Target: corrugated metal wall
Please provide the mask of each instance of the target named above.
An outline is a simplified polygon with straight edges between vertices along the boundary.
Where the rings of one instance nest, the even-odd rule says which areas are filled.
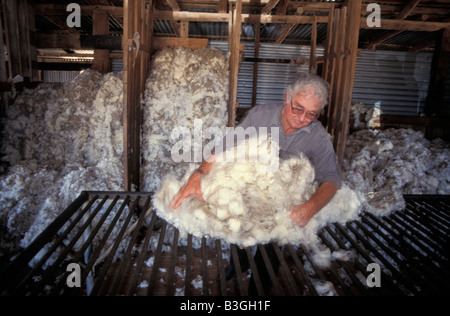
[[[368,106],[373,106],[381,108],[383,114],[418,115],[423,112],[427,95],[429,85],[431,64],[433,54],[430,52],[421,52],[417,53],[385,51],[374,51],[362,50],[357,58],[354,87],[353,92],[353,102],[362,102]]]
[[[45,82],[66,82],[70,81],[80,74],[80,71],[70,71],[50,70],[43,70],[42,73],[42,81]]]
[[[362,50],[357,59],[355,74],[355,81],[353,93],[353,102],[362,102],[369,106],[380,107],[384,114],[417,115],[423,112],[425,104],[429,83],[432,56],[432,52],[415,53],[391,51],[374,51]],[[258,81],[256,105],[274,101],[282,101],[286,86],[293,81],[298,71],[308,71],[308,64],[300,66],[295,64],[275,63],[265,63],[259,62]],[[261,43],[259,55],[260,58],[287,59],[294,61],[298,59],[309,60],[310,46],[288,45],[280,45]],[[238,90],[238,98],[239,106],[244,108],[251,106],[253,76],[253,62],[243,62],[239,71]],[[254,43],[243,43],[245,47],[244,57],[254,57]],[[211,41],[209,45],[227,53],[227,42]],[[324,56],[324,48],[317,48],[315,56],[320,57]]]
[[[423,112],[425,104],[429,83],[432,56],[431,52],[414,53],[393,51],[374,51],[362,50],[357,59],[353,97],[353,102],[362,102],[368,106],[380,107],[384,114],[417,115]],[[299,59],[308,60],[310,53],[310,46],[288,45],[278,45],[266,43],[260,43],[259,58],[292,60],[292,63],[275,63],[259,62],[258,81],[256,105],[283,100],[285,88],[295,77],[298,71],[308,71],[308,65],[298,65],[293,62]],[[237,100],[241,108],[251,107],[252,99],[253,71],[253,62],[244,62],[240,65]],[[77,74],[67,74],[70,72],[44,71],[44,82],[64,82],[72,79]],[[226,41],[209,41],[209,46],[227,53],[228,45]],[[244,57],[254,58],[254,43],[244,43]],[[121,71],[123,66],[122,59],[111,59],[112,71],[116,73]],[[321,58],[324,54],[324,49],[320,47],[316,51],[316,56]]]
[[[298,65],[294,63],[297,59],[308,60],[310,55],[310,46],[288,45],[280,45],[265,43],[260,43],[259,58],[292,60],[292,63],[275,63],[259,62],[258,69],[258,77],[256,105],[263,104],[268,102],[283,101],[284,93],[286,88],[295,78],[299,71],[308,71],[309,64],[302,65]],[[246,108],[251,106],[252,100],[253,74],[253,62],[244,62],[240,66],[238,82],[238,91],[237,100],[240,108]],[[254,43],[242,43],[244,46],[244,57],[254,58]],[[226,42],[214,41],[210,41],[209,46],[216,48],[226,53],[228,46]],[[316,53],[317,58],[324,56],[324,48],[317,48]]]

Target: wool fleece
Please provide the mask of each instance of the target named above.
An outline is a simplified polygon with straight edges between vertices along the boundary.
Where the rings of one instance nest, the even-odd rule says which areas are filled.
[[[260,159],[256,161],[243,161],[235,162],[219,161],[214,164],[211,172],[203,177],[201,184],[205,203],[198,196],[191,196],[184,200],[181,206],[175,210],[169,207],[171,200],[191,174],[194,168],[187,171],[183,179],[179,182],[174,175],[169,175],[165,178],[161,187],[155,194],[153,201],[157,214],[179,229],[181,234],[189,233],[197,237],[205,236],[215,238],[244,247],[274,242],[280,245],[304,243],[319,250],[318,230],[330,222],[344,223],[357,217],[361,203],[356,193],[344,184],[327,206],[314,216],[304,228],[299,226],[290,218],[289,207],[306,202],[313,194],[318,186],[314,181],[314,168],[304,155],[280,161],[277,170],[270,167],[271,159]],[[256,141],[252,138],[237,146],[237,151],[245,150],[246,142]]]

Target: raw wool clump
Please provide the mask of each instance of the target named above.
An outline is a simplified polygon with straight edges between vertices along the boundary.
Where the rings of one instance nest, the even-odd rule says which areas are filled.
[[[122,137],[123,133],[121,120],[123,87],[121,76],[113,74],[102,75],[97,72],[87,70],[72,81],[64,84],[41,84],[36,89],[24,91],[8,109],[2,150],[3,160],[8,161],[11,165],[6,174],[0,175],[0,222],[21,237],[21,246],[25,247],[63,210],[84,190],[120,190],[122,186],[122,156],[123,148]]]
[[[380,109],[376,107],[367,107],[363,102],[359,102],[352,105],[351,108],[351,112],[353,119],[353,129],[359,130],[360,129],[366,129],[370,128],[374,126],[374,122],[378,119],[381,113]],[[362,115],[364,118],[362,122],[361,119]]]
[[[406,205],[402,194],[450,194],[450,145],[441,140],[430,141],[424,138],[423,133],[409,129],[388,129],[386,130],[361,130],[350,135],[347,142],[343,165],[343,174],[349,187],[357,191],[364,203],[364,209],[377,215],[385,215],[395,210],[402,210]]]
[[[180,127],[190,132],[192,137],[192,161],[194,161],[194,136],[201,138],[203,145],[206,141],[204,132],[207,128],[216,127],[224,131],[227,120],[228,87],[229,83],[227,58],[221,51],[211,48],[203,48],[196,50],[180,48],[174,50],[166,49],[158,52],[152,61],[151,72],[146,84],[145,99],[143,114],[144,118],[142,138],[142,190],[154,192],[160,187],[161,181],[166,174],[175,174],[179,180],[184,174],[189,166],[189,162],[174,162],[171,156],[172,147],[179,140],[170,136],[176,127]],[[194,119],[201,123],[201,127],[196,129]],[[202,135],[194,135],[195,131],[203,133]],[[201,162],[201,158],[195,162]]]
[[[264,159],[253,162],[249,161],[237,162],[216,162],[209,174],[203,177],[201,185],[205,204],[196,196],[189,196],[178,209],[174,210],[169,207],[171,200],[192,172],[187,173],[180,182],[172,174],[166,178],[162,187],[155,195],[153,202],[158,214],[179,229],[182,234],[189,233],[197,237],[207,236],[220,239],[244,247],[276,241],[279,245],[304,243],[310,246],[314,253],[322,257],[320,264],[327,265],[331,259],[331,252],[323,253],[316,232],[329,222],[344,222],[357,218],[360,204],[357,195],[346,186],[342,187],[330,203],[314,216],[304,228],[298,226],[290,217],[289,207],[308,201],[318,186],[314,181],[314,170],[307,157],[301,156],[280,161],[279,168],[274,173],[270,166],[270,159]],[[237,151],[241,151],[246,144],[237,145]],[[253,137],[245,142],[255,141]]]

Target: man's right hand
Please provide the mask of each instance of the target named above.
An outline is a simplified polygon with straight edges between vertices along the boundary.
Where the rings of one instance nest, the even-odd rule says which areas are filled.
[[[180,189],[173,199],[169,206],[173,209],[177,209],[181,204],[184,200],[186,198],[191,195],[195,194],[201,198],[202,202],[204,202],[203,194],[201,188],[201,182],[202,174],[199,172],[194,172],[188,180],[186,184],[180,188]]]

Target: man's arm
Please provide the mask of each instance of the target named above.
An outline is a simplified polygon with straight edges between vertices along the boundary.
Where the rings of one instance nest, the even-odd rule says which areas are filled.
[[[312,197],[306,202],[303,204],[290,207],[290,216],[294,222],[303,227],[308,223],[310,219],[324,207],[333,198],[337,191],[338,187],[330,182],[323,182],[318,188]]]
[[[215,162],[215,156],[213,153],[209,158],[204,161],[201,165],[190,177],[187,182],[179,191],[174,197],[170,205],[171,209],[176,209],[180,206],[184,199],[193,194],[197,195],[204,201],[202,192],[201,187],[201,179],[203,175],[209,174]]]

